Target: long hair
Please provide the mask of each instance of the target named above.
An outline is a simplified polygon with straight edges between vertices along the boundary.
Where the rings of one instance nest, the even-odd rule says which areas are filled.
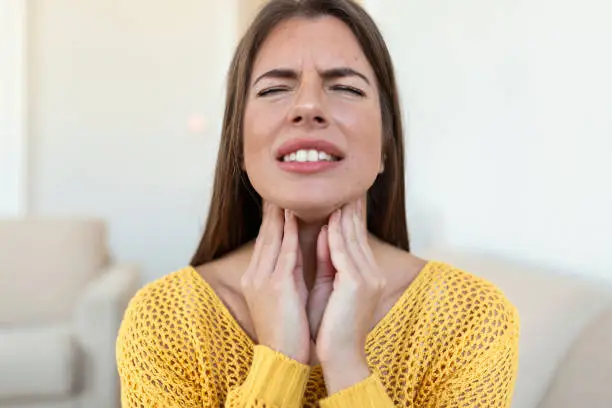
[[[375,74],[379,89],[383,134],[383,148],[384,172],[379,175],[367,193],[367,224],[369,232],[386,242],[409,252],[409,243],[405,211],[404,162],[403,132],[400,107],[393,65],[385,42],[375,23],[362,7],[350,0],[271,0],[259,12],[238,45],[227,77],[226,102],[211,203],[205,229],[197,249],[191,261],[191,266],[197,266],[219,258],[256,238],[262,219],[261,209],[262,199],[254,189],[241,165],[243,154],[243,122],[249,85],[255,58],[268,35],[278,24],[292,18],[315,18],[325,16],[335,17],[343,22],[352,30]]]

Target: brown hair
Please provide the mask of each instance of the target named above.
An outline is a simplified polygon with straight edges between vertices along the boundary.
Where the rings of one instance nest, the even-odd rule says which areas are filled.
[[[392,62],[384,40],[375,23],[362,7],[350,0],[271,0],[260,11],[238,45],[228,74],[227,97],[215,175],[213,193],[205,230],[191,264],[197,266],[221,257],[256,238],[261,222],[261,197],[255,191],[241,166],[243,150],[243,121],[248,90],[255,58],[262,44],[269,34],[279,23],[292,18],[315,18],[325,16],[337,17],[350,28],[360,44],[365,55],[375,72],[379,90],[383,132],[383,157],[385,161],[385,171],[379,175],[368,192],[367,217],[368,230],[382,240],[402,249],[409,250],[405,211],[403,132],[398,94]]]

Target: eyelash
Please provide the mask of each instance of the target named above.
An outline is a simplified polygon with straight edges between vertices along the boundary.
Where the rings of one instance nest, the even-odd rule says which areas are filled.
[[[272,88],[267,88],[260,91],[257,94],[258,97],[263,97],[278,93],[279,92],[284,91],[289,89],[285,87],[270,87]]]
[[[347,91],[361,97],[363,97],[367,94],[361,90],[357,88],[351,86],[341,85],[337,85],[332,87],[332,89],[336,90]]]
[[[349,92],[357,96],[362,97],[366,96],[365,92],[357,88],[351,86],[341,85],[331,86],[331,90],[336,90],[345,91]],[[260,91],[257,94],[258,97],[262,97],[269,96],[283,91],[290,90],[285,87],[270,87],[272,88],[267,88]]]

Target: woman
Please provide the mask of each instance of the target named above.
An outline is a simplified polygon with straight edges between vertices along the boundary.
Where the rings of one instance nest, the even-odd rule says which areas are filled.
[[[349,0],[271,0],[259,14],[237,48],[229,75],[226,109],[212,201],[204,235],[190,266],[146,286],[132,299],[118,336],[117,353],[124,407],[311,407],[509,407],[517,368],[518,323],[515,309],[493,285],[443,263],[422,260],[410,254],[404,207],[404,166],[401,116],[391,60],[381,34],[364,10]]]

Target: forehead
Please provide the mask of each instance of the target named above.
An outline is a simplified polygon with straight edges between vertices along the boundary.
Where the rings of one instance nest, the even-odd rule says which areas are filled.
[[[337,18],[326,16],[315,18],[294,18],[283,22],[273,29],[264,42],[256,58],[253,69],[255,73],[277,68],[289,68],[298,70],[302,68],[313,67],[319,69],[326,69],[340,66],[344,66],[362,70],[371,75],[373,71],[357,39],[349,28]]]

